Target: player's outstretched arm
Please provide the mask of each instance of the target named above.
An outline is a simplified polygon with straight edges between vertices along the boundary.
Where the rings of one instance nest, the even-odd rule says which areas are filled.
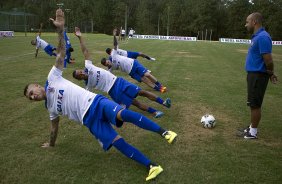
[[[43,25],[43,23],[40,23],[40,28],[38,32],[38,35],[41,36]]]
[[[56,10],[56,19],[50,18],[50,19],[53,23],[56,28],[56,30],[58,34],[58,39],[57,54],[55,66],[56,67],[61,70],[63,70],[64,65],[64,61],[66,50],[65,46],[64,33],[64,27],[65,21],[64,16],[64,12],[60,8]]]
[[[75,27],[75,36],[77,36],[80,42],[80,46],[83,54],[85,58],[85,60],[90,60],[90,55],[88,49],[86,47],[84,39],[82,36],[80,29],[81,28]]]
[[[114,40],[113,41],[114,49],[117,50],[118,46],[118,42],[116,38],[117,30],[118,29],[114,29],[113,32]]]
[[[50,141],[42,144],[41,147],[45,148],[50,147],[54,147],[55,145],[55,144],[57,137],[59,125],[59,117],[55,118],[55,119],[51,121],[50,137]]]

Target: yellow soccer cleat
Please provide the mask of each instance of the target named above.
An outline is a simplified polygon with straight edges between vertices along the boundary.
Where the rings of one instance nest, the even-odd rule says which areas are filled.
[[[160,166],[152,166],[151,164],[148,176],[146,177],[146,181],[148,181],[155,178],[162,172],[163,172],[163,168],[159,165]]]
[[[163,136],[164,136],[164,137],[168,142],[169,143],[171,144],[175,139],[177,136],[177,134],[175,132],[171,131],[166,131]]]

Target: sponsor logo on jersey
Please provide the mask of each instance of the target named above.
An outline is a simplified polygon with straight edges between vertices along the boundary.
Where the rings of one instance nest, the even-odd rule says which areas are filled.
[[[57,99],[57,110],[60,114],[62,111],[62,103],[64,90],[59,90],[58,96]]]

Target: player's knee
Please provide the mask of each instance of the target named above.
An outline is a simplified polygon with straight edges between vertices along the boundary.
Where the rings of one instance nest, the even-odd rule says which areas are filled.
[[[113,145],[114,143],[114,142],[122,138],[120,135],[117,135],[114,139],[112,143]]]

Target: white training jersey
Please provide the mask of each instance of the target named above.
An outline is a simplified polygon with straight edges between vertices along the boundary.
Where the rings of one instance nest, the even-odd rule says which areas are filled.
[[[39,49],[40,48],[44,50],[45,48],[48,44],[47,42],[41,39],[39,35],[36,37],[36,48]]]
[[[131,72],[133,65],[134,61],[135,60],[124,56],[119,55],[117,51],[118,50],[113,49],[111,53],[112,61],[112,66],[110,70],[118,70],[120,67],[120,70],[128,74]]]
[[[122,28],[121,34],[125,34],[125,30],[123,29]]]
[[[67,80],[62,77],[62,71],[54,66],[49,73],[48,78],[48,85],[46,89],[46,95],[47,99],[46,106],[50,114],[50,121],[56,118],[60,115],[66,115],[70,119],[79,122],[83,123],[83,118],[93,101],[96,96],[96,94],[88,91],[73,83]]]
[[[129,32],[129,35],[133,35],[134,34],[134,30],[131,29]]]
[[[119,55],[127,57],[128,55],[127,51],[126,50],[118,49],[117,48],[117,52]],[[114,49],[113,48],[113,50],[114,50]]]
[[[115,82],[117,77],[110,72],[98,67],[94,66],[90,60],[85,60],[85,66],[88,71],[88,80],[86,88],[87,90],[91,90],[93,88],[103,91],[108,93],[112,87]]]

